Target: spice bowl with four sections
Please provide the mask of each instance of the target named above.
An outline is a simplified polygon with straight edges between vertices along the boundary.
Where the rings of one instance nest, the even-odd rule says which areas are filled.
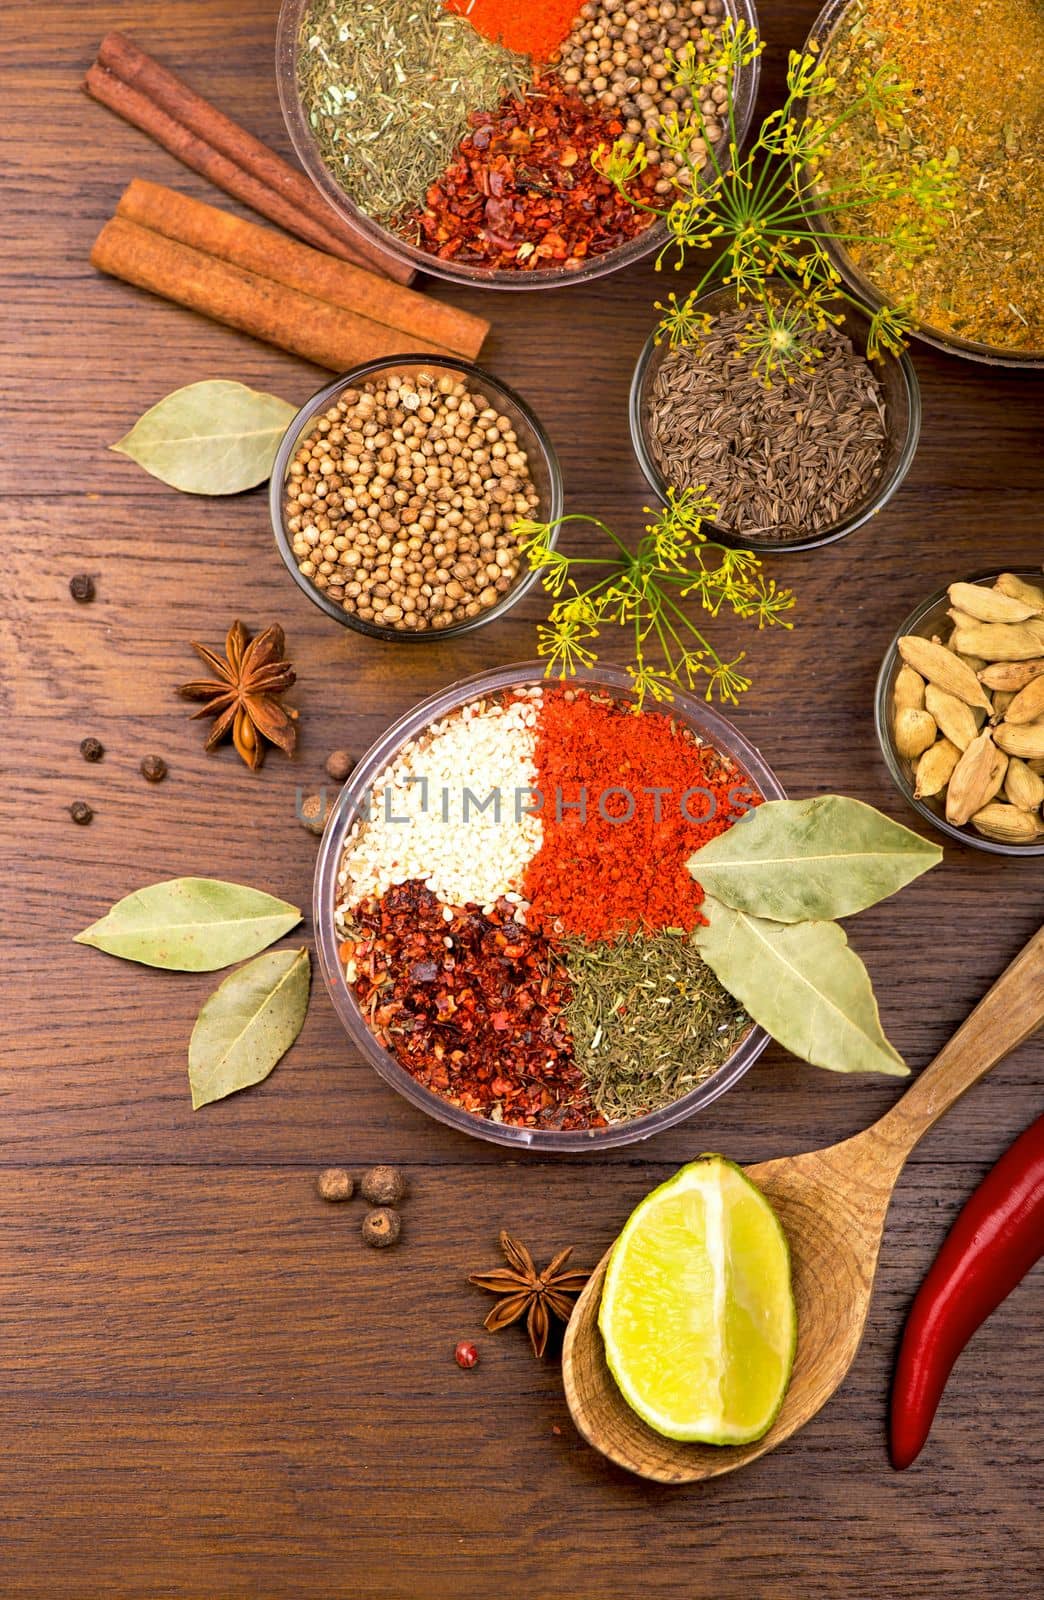
[[[705,526],[709,536],[725,544],[754,551],[805,550],[833,543],[850,535],[880,511],[900,487],[914,458],[920,433],[921,414],[920,391],[913,364],[905,351],[899,358],[885,353],[882,360],[866,363],[876,381],[883,409],[884,440],[871,474],[848,509],[819,530],[780,528],[777,536],[761,531],[732,530],[719,510],[720,521]],[[658,396],[658,380],[672,354],[667,341],[658,343],[655,329],[645,344],[634,371],[629,398],[629,414],[632,445],[645,478],[660,500],[666,502],[669,488],[681,490],[691,486],[691,482],[670,483],[658,458],[653,418]],[[734,289],[720,286],[700,297],[694,309],[716,319],[739,310]],[[759,445],[759,438],[751,437],[749,412],[736,408],[725,455],[731,457]],[[865,351],[869,318],[846,304],[841,329],[858,353]],[[776,375],[768,386],[758,378],[756,399],[789,406],[791,397],[785,377]],[[712,500],[721,501],[715,493],[713,456],[696,466]],[[773,423],[763,436],[766,450],[771,456],[782,424]],[[673,406],[674,425],[677,429],[678,405]],[[796,426],[807,428],[805,419]]]
[[[1039,277],[1039,259],[1033,243],[1044,225],[1041,191],[1039,99],[1034,103],[1029,71],[1044,83],[1037,43],[1020,33],[1000,41],[990,15],[990,36],[985,53],[992,71],[1004,83],[997,101],[983,88],[981,75],[950,71],[936,52],[943,37],[965,66],[969,18],[956,6],[933,7],[936,38],[929,41],[915,28],[895,26],[893,6],[875,0],[876,16],[869,16],[866,0],[828,0],[813,25],[805,49],[815,48],[830,69],[832,54],[846,74],[874,61],[870,48],[880,46],[886,61],[898,47],[906,52],[895,64],[912,85],[913,129],[908,118],[902,133],[907,142],[925,140],[916,151],[917,162],[956,163],[957,200],[947,213],[947,228],[930,259],[923,253],[897,267],[907,281],[894,285],[855,261],[849,248],[818,228],[812,208],[804,208],[848,289],[872,307],[901,304],[924,292],[928,272],[938,280],[935,296],[940,321],[949,316],[954,326],[935,326],[928,316],[914,316],[910,332],[918,339],[949,354],[991,365],[1044,369],[1044,334],[1039,317],[1031,324],[1015,302]],[[967,331],[998,315],[1015,331],[1016,343],[987,342]],[[1013,123],[1012,96],[1016,88],[1030,107],[1024,129]],[[957,266],[972,277],[961,287],[949,269]],[[885,140],[892,160],[895,132],[889,129]],[[1044,25],[1037,18],[1037,37],[1044,49]],[[983,148],[969,157],[968,146],[978,140]],[[934,125],[935,147],[928,147],[927,131]],[[1024,212],[1018,211],[1020,193],[1028,197]],[[1031,140],[1037,140],[1037,161],[1033,161]],[[858,155],[871,160],[868,147]],[[878,23],[887,11],[885,29]]]
[[[1018,843],[983,836],[970,824],[958,826],[947,819],[945,812],[945,788],[930,796],[916,795],[912,762],[899,754],[895,737],[895,690],[897,677],[903,664],[899,651],[899,641],[910,635],[946,641],[953,625],[949,613],[953,604],[947,588],[934,593],[913,611],[898,630],[885,654],[875,687],[874,715],[878,742],[893,782],[908,804],[931,826],[950,840],[983,851],[1006,856],[1044,856],[1044,832],[1036,842]],[[961,581],[990,589],[998,577],[1000,569],[970,575]],[[1014,568],[1015,576],[1044,589],[1044,573],[1039,569]],[[1044,658],[1044,632],[1043,628],[1040,656]],[[984,714],[978,720],[983,728],[986,724]]]
[[[566,205],[582,180],[593,179],[587,151],[627,133],[647,139],[652,118],[678,109],[666,99],[674,85],[664,66],[664,47],[679,49],[722,15],[758,25],[752,0],[673,0],[670,6],[641,1],[577,0],[572,28],[566,11],[562,40],[545,54],[562,53],[561,65],[536,62],[521,41],[490,104],[469,105],[483,66],[499,81],[487,58],[501,47],[482,37],[481,4],[451,3],[448,23],[440,0],[398,6],[379,0],[318,12],[315,0],[283,0],[277,27],[276,76],[283,116],[297,157],[330,206],[368,237],[419,271],[466,285],[507,289],[558,288],[620,270],[666,245],[666,224],[641,225],[642,209],[627,205],[623,226],[607,225],[606,238],[563,260],[537,254],[548,222],[526,208],[552,183],[551,203]],[[516,114],[509,102],[539,74],[544,87],[569,96],[581,119],[591,116],[590,139],[574,126],[576,149],[568,139],[549,172],[524,170],[514,205],[500,204],[503,173],[525,158],[506,130],[503,151],[484,174],[465,180],[479,207],[454,244],[436,254],[421,246],[418,220],[432,184],[440,181],[470,129],[468,112]],[[384,215],[377,220],[335,177],[318,133],[331,128],[350,151],[351,181],[379,188]],[[737,72],[733,114],[737,147],[743,144],[753,115],[760,65],[758,58]],[[426,65],[428,42],[440,30],[467,30],[469,57],[457,70],[452,59]],[[351,67],[337,63],[317,105],[306,103],[301,74],[317,57],[330,63],[334,50],[350,51]],[[465,259],[487,233],[515,263],[509,267]],[[508,44],[528,33],[527,7],[521,0],[506,35]],[[409,196],[409,207],[396,209],[385,197],[389,178]],[[473,166],[489,149],[486,129],[468,157]],[[360,120],[366,98],[374,100],[373,129]],[[718,163],[728,160],[727,130],[722,119]],[[565,67],[597,49],[605,58],[588,65]],[[522,120],[528,106],[540,110],[540,93],[522,98]],[[409,148],[392,154],[389,130]],[[382,7],[387,9],[387,24],[371,37]],[[610,205],[610,188],[602,184],[598,205]],[[363,79],[375,92],[367,97],[352,77]],[[424,117],[438,121],[423,139]],[[593,216],[586,197],[579,213]],[[313,31],[317,15],[327,31]],[[433,80],[443,88],[425,94]],[[607,126],[616,116],[618,132]]]
[[[459,1132],[516,1148],[592,1152],[640,1141],[692,1115],[736,1084],[769,1042],[694,955],[686,930],[698,924],[701,893],[684,867],[692,849],[745,813],[744,798],[782,799],[783,789],[759,753],[719,712],[680,692],[672,704],[637,713],[627,673],[601,667],[560,683],[545,679],[542,663],[530,662],[475,675],[433,695],[397,721],[360,761],[334,807],[322,840],[315,878],[314,914],[319,962],[338,1017],[359,1055],[409,1102]],[[648,932],[574,939],[558,914],[596,922],[628,894],[647,866]],[[609,1078],[590,1087],[589,1072],[633,1072],[640,1056],[637,1116],[596,1113]],[[675,1034],[660,1056],[660,1025],[639,1032],[642,1005],[698,1040],[705,1057],[674,1060]],[[617,960],[633,963],[636,950],[647,964],[629,978],[626,1003],[614,987]],[[592,1032],[585,996],[609,996],[605,1023]],[[623,771],[639,796],[637,822],[622,795]],[[649,1062],[661,1062],[676,1076],[644,1084]],[[555,785],[559,758],[584,789]],[[481,1105],[457,1085],[483,1078]],[[492,809],[493,785],[502,796],[502,811]],[[643,767],[640,750],[661,750]],[[601,790],[599,769],[614,788]]]
[[[458,635],[503,616],[538,578],[509,530],[524,515],[551,522],[562,515],[564,492],[559,460],[548,434],[526,402],[501,381],[468,362],[419,355],[368,363],[331,382],[312,397],[293,419],[279,447],[270,480],[269,503],[276,543],[288,571],[304,593],[332,619],[371,637],[391,642],[413,642]],[[325,442],[313,470],[301,466],[300,453],[322,438]],[[316,485],[306,504],[293,498],[301,481]]]

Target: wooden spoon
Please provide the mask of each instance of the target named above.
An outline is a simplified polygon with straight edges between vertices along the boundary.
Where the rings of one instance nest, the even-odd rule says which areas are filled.
[[[798,1345],[791,1383],[779,1416],[764,1438],[748,1445],[723,1447],[681,1443],[662,1437],[646,1425],[624,1401],[606,1365],[597,1316],[609,1251],[582,1292],[567,1328],[563,1350],[563,1379],[571,1416],[584,1439],[615,1463],[647,1478],[666,1483],[693,1482],[733,1471],[780,1444],[814,1416],[843,1381],[854,1359],[865,1325],[888,1205],[904,1162],[922,1136],[965,1091],[1044,1022],[1044,927],[1000,977],[969,1018],[895,1106],[869,1129],[830,1148],[758,1164],[746,1169],[775,1207],[789,1240],[798,1320]]]

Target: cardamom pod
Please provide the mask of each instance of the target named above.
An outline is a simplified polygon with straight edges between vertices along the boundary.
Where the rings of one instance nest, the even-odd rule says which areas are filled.
[[[1006,709],[1004,720],[1010,724],[1020,725],[1031,723],[1044,716],[1044,674],[1037,677],[1017,693]]]
[[[1008,754],[1027,760],[1044,758],[1044,720],[1025,725],[1011,725],[1006,721],[994,729],[994,736],[997,746]]]
[[[1004,784],[1004,792],[1007,798],[1012,804],[1020,809],[1032,812],[1039,811],[1044,803],[1044,779],[1034,772],[1025,762],[1016,757],[1012,757],[1009,762]]]
[[[934,718],[942,734],[961,751],[965,750],[979,732],[979,721],[974,711],[963,701],[934,684],[929,684],[926,689],[925,708]]]
[[[948,591],[949,597],[954,607],[979,621],[1019,623],[1040,613],[1042,607],[984,586],[962,582],[950,584]]]
[[[1003,720],[1003,716],[1011,702],[1016,698],[1015,691],[995,690],[992,696],[995,721]]]
[[[955,826],[963,826],[987,802],[995,767],[996,750],[990,729],[986,728],[969,745],[954,768],[947,790],[945,811],[946,819]]]
[[[893,708],[896,713],[903,709],[925,709],[925,681],[918,672],[904,663],[897,673],[893,689]]]
[[[969,705],[980,707],[988,712],[992,710],[991,703],[973,671],[952,652],[940,643],[914,635],[899,638],[898,649],[902,660],[915,669],[920,675]]]
[[[916,798],[928,798],[939,793],[946,787],[961,755],[960,750],[948,738],[941,738],[923,753],[916,763],[914,794]]]
[[[894,717],[893,736],[897,752],[907,760],[914,761],[935,742],[938,731],[935,720],[927,711],[904,707]]]
[[[1016,692],[1044,673],[1044,654],[1032,659],[1015,662],[1000,662],[988,665],[978,673],[980,681],[989,688],[996,690],[1011,690]]]
[[[984,804],[988,803],[996,798],[1000,793],[1003,787],[1009,762],[1008,756],[999,750],[995,750],[993,762],[988,783],[985,792]]]
[[[956,629],[952,641],[959,652],[982,656],[988,661],[1015,661],[1031,659],[1040,654],[1044,643],[1044,633],[1037,635],[1037,622],[1028,621],[1018,624],[980,623]]]
[[[957,608],[951,607],[947,612],[948,617],[953,621],[953,632],[974,627],[980,624],[984,620]],[[956,648],[953,644],[951,638],[951,648]]]
[[[1013,843],[1031,843],[1044,835],[1044,828],[1038,819],[1027,812],[1002,802],[995,802],[987,805],[972,816],[971,821],[976,830],[984,836],[1000,842]]]
[[[994,586],[996,591],[1033,605],[1039,613],[1044,614],[1044,588],[1031,583],[1012,573],[1001,573]]]

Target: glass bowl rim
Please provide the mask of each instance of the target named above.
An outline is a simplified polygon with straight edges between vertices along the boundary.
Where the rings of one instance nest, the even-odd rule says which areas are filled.
[[[277,91],[285,127],[296,155],[311,181],[337,214],[348,219],[366,238],[417,271],[448,282],[480,288],[529,291],[560,288],[589,282],[633,265],[664,246],[670,239],[665,222],[656,223],[639,235],[572,270],[553,268],[532,272],[476,267],[444,261],[401,239],[370,218],[337,184],[316,151],[297,90],[296,68],[298,24],[309,0],[281,0],[276,27],[275,58]],[[760,55],[741,71],[736,146],[741,149],[751,127],[760,79]],[[760,31],[755,0],[725,0],[727,10]]]
[[[849,536],[881,511],[901,487],[910,469],[919,444],[922,418],[920,388],[914,365],[907,349],[897,356],[883,351],[883,360],[897,367],[905,385],[909,410],[908,424],[902,448],[892,471],[873,500],[858,514],[812,537],[790,540],[757,539],[734,533],[715,524],[704,523],[711,537],[728,547],[768,554],[795,553],[831,545]],[[646,339],[633,371],[628,400],[628,413],[632,447],[648,486],[663,504],[667,503],[668,484],[652,455],[641,420],[641,396],[647,373],[653,359],[663,344],[657,341],[658,323]],[[718,282],[705,291],[693,305],[698,308],[723,293],[734,292],[731,286]],[[872,314],[868,307],[847,305],[847,312],[869,320]]]
[[[312,910],[315,944],[323,977],[337,1017],[366,1064],[410,1103],[444,1125],[481,1140],[515,1149],[552,1153],[598,1152],[640,1142],[677,1124],[717,1099],[742,1078],[770,1042],[769,1033],[753,1022],[730,1057],[704,1081],[673,1103],[645,1116],[604,1129],[562,1131],[513,1127],[466,1113],[418,1083],[372,1036],[344,979],[338,956],[333,907],[345,837],[357,814],[360,800],[405,742],[433,722],[483,693],[548,683],[545,662],[534,659],[470,675],[426,697],[392,723],[363,756],[336,801],[321,840],[314,881]],[[784,788],[758,749],[723,714],[683,691],[677,691],[673,702],[655,709],[678,715],[704,739],[735,759],[766,799],[786,798]],[[621,668],[601,666],[578,673],[562,686],[599,687],[623,694],[634,694],[631,680]]]
[[[949,334],[926,323],[916,322],[908,329],[911,336],[944,353],[983,364],[1031,371],[1044,368],[1044,349],[1022,353]],[[895,302],[866,278],[844,250],[825,234],[819,234],[825,249],[849,288],[873,308],[892,307]],[[826,44],[841,23],[845,14],[859,0],[827,0],[812,24],[804,46],[805,51],[813,40],[824,54]],[[819,233],[813,217],[806,207],[801,207],[812,230]]]
[[[547,430],[527,401],[501,379],[474,363],[458,357],[439,357],[427,352],[371,360],[321,386],[295,413],[281,439],[269,479],[269,511],[276,545],[289,574],[305,595],[335,622],[363,635],[389,643],[416,645],[430,644],[470,632],[506,614],[534,586],[540,575],[536,566],[522,573],[513,587],[485,611],[446,628],[415,632],[381,627],[349,613],[324,595],[298,568],[283,514],[283,498],[287,469],[298,442],[308,423],[344,391],[379,373],[426,365],[465,375],[476,386],[487,385],[525,420],[539,445],[550,480],[549,515],[543,519],[552,525],[548,542],[551,549],[556,545],[565,502],[564,478],[558,454]]]
[[[938,832],[955,843],[995,855],[1023,857],[1044,856],[1044,838],[1038,844],[1019,844],[992,840],[949,822],[913,795],[913,787],[906,775],[892,739],[889,720],[892,677],[900,662],[897,643],[901,637],[917,631],[917,627],[949,597],[947,585],[920,603],[897,630],[886,650],[876,680],[874,694],[874,717],[877,740],[886,766],[896,788],[907,803]],[[1038,579],[1043,575],[1036,568],[1014,565],[1009,567],[997,566],[977,571],[959,579],[949,580],[980,584],[994,580],[1001,572],[1008,571],[1027,579]]]

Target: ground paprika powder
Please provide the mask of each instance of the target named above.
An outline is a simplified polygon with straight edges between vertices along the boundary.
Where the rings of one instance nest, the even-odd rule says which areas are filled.
[[[535,755],[542,804],[543,840],[526,871],[522,891],[530,906],[526,922],[553,939],[573,935],[591,940],[611,939],[622,931],[693,928],[702,923],[703,892],[685,866],[693,851],[730,826],[761,798],[745,774],[718,751],[700,744],[667,713],[645,712],[638,716],[606,699],[579,690],[545,694]]]
[[[581,8],[582,0],[444,0],[447,9],[467,18],[483,36],[521,54],[529,54],[538,62],[549,62],[568,35]]]

